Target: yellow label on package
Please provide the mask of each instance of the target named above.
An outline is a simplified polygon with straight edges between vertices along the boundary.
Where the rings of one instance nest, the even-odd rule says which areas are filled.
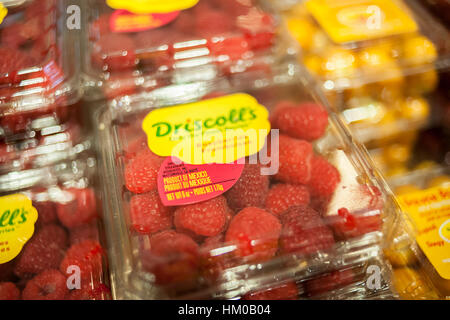
[[[450,187],[438,187],[399,196],[399,201],[402,208],[411,218],[415,225],[418,231],[416,239],[420,247],[441,277],[450,280]]]
[[[267,136],[270,130],[270,124],[268,120],[268,112],[266,108],[258,103],[257,99],[247,94],[240,93],[178,106],[158,109],[149,113],[143,121],[143,129],[147,135],[149,148],[155,153],[161,156],[171,156],[176,157],[185,163],[198,165],[212,163],[223,164],[232,162],[257,153],[264,147]]]
[[[1,1],[0,4],[0,24],[2,23],[8,12],[7,7],[6,9]]]
[[[106,0],[107,5],[114,9],[121,9],[129,11],[133,13],[139,14],[152,13],[168,13],[176,11],[185,10],[190,8],[196,5],[200,0],[163,0],[165,1],[157,0]]]
[[[0,197],[0,264],[6,263],[17,257],[26,243],[32,236],[34,232],[34,226],[38,216],[37,210],[33,207],[30,199],[24,195],[20,194],[16,194],[14,195]]]
[[[361,41],[408,33],[416,32],[418,28],[417,24],[411,16],[405,9],[406,7],[395,0],[390,1],[382,0],[310,0],[305,3],[308,10],[311,14],[318,22],[334,43],[343,43]]]

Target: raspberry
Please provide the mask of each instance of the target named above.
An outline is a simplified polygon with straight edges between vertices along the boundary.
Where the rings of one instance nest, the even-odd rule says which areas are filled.
[[[5,78],[0,79],[0,84],[5,84],[4,79],[6,80],[6,83],[15,83],[21,80],[17,74],[17,72],[25,68],[32,66],[34,60],[26,54],[18,50],[13,49],[4,47],[0,47],[0,55],[2,58],[0,62],[0,74],[4,74],[8,73],[8,76]]]
[[[310,191],[313,196],[317,196],[321,197],[328,198],[333,194],[337,186],[341,180],[340,174],[338,170],[324,158],[319,156],[314,156],[312,160],[311,173],[311,178],[308,184]]]
[[[308,296],[312,296],[325,293],[339,288],[349,284],[354,280],[354,276],[353,272],[349,269],[335,271],[322,275],[317,278],[310,280],[305,283],[305,288]]]
[[[108,99],[112,99],[121,96],[131,95],[137,92],[136,75],[133,71],[126,70],[126,71],[111,74],[105,82],[103,88],[103,92],[104,96]]]
[[[90,188],[83,189],[69,188],[64,191],[64,194],[67,198],[67,202],[57,204],[57,214],[61,223],[68,228],[73,228],[92,222],[97,216],[96,200],[94,190]]]
[[[222,196],[220,196],[215,198],[199,203],[184,206],[177,208],[174,214],[174,223],[178,231],[186,230],[192,232],[197,235],[209,237],[210,236],[214,236],[222,232],[227,221],[228,213],[228,209],[226,199]]]
[[[279,170],[275,177],[276,179],[287,183],[300,184],[306,184],[309,182],[311,175],[311,164],[313,156],[313,149],[311,144],[307,141],[294,139],[284,135],[279,135]]]
[[[238,212],[246,207],[263,207],[269,188],[269,176],[265,175],[261,175],[261,165],[257,164],[246,164],[240,178],[236,183],[226,194],[229,206]]]
[[[84,285],[79,289],[71,290],[68,296],[67,300],[111,300],[111,293],[109,288],[105,285],[101,283],[95,283],[89,283]]]
[[[233,30],[233,24],[228,15],[224,12],[218,10],[212,9],[207,9],[201,13],[196,16],[195,24],[196,32],[200,35],[207,37],[216,36],[222,35],[229,32]]]
[[[187,235],[170,230],[166,230],[151,236],[150,240],[151,246],[151,250],[143,253],[143,261],[144,267],[155,275],[156,283],[163,285],[178,283],[191,280],[197,275],[198,261],[198,245]]]
[[[226,241],[237,244],[236,255],[242,257],[248,257],[254,261],[263,261],[272,258],[275,254],[278,248],[278,241],[281,230],[281,225],[279,221],[276,217],[264,210],[254,207],[248,207],[239,212],[232,220],[226,233]]]
[[[306,206],[297,206],[289,208],[281,217],[283,227],[280,242],[280,246],[285,253],[311,254],[320,251],[330,249],[335,244],[332,231],[326,226],[317,212],[311,208]]]
[[[89,34],[90,40],[95,40],[111,32],[110,29],[110,14],[102,14],[93,22],[92,22],[90,27]]]
[[[102,273],[102,263],[103,249],[100,244],[96,241],[90,240],[85,240],[85,241],[72,245],[67,251],[65,256],[60,265],[60,271],[64,274],[66,274],[69,266],[77,266],[80,268],[81,278],[82,280],[86,280],[95,279],[100,277]]]
[[[156,190],[143,194],[135,195],[131,198],[130,207],[130,212],[131,224],[134,230],[143,234],[149,234],[172,228],[172,209],[163,205],[160,199],[158,192]]]
[[[74,228],[71,229],[69,234],[70,240],[70,244],[72,245],[77,244],[84,241],[85,240],[97,240],[99,239],[98,228],[96,221],[89,224],[84,225]]]
[[[57,270],[48,270],[41,273],[29,281],[26,286],[22,293],[23,300],[64,300],[66,295],[68,292],[65,276]]]
[[[92,50],[92,60],[97,66],[103,70],[123,70],[133,68],[138,64],[138,60],[135,55],[135,44],[132,38],[124,34],[112,33],[106,33],[98,41],[94,43]]]
[[[226,55],[230,61],[234,61],[240,59],[250,50],[248,42],[244,37],[227,35],[228,36],[222,37],[214,38],[209,41],[209,47],[213,55],[217,56],[221,56],[222,60]]]
[[[0,264],[0,282],[6,282],[11,281],[14,277],[13,271],[14,269],[14,260],[8,263]]]
[[[368,233],[377,231],[381,230],[382,220],[379,211],[368,212],[356,215],[349,213],[348,209],[344,208],[338,210],[338,216],[333,217],[329,217],[330,223],[338,239],[348,239],[358,237]]]
[[[158,172],[162,162],[162,159],[156,155],[147,148],[141,152],[126,165],[125,172],[125,183],[128,190],[135,193],[145,193],[157,189],[157,182]]]
[[[67,235],[64,229],[55,225],[47,225],[38,231],[24,247],[15,264],[14,273],[20,277],[27,277],[34,274],[37,274],[49,269],[53,269],[58,267],[64,255],[64,251],[67,246]]]
[[[38,218],[37,222],[39,226],[41,226],[51,224],[56,222],[57,221],[57,217],[55,205],[53,202],[49,201],[42,201],[38,202],[33,202],[33,206],[34,206],[38,213]]]
[[[266,208],[272,213],[278,215],[282,213],[292,206],[304,205],[308,205],[310,200],[310,196],[307,188],[301,185],[283,184],[280,183],[272,186],[267,196],[265,203]]]
[[[297,285],[293,282],[288,282],[281,285],[276,286],[272,288],[264,290],[260,290],[246,295],[244,296],[244,300],[296,300],[298,296],[299,292]]]
[[[129,159],[129,160],[134,158],[141,151],[146,149],[144,148],[148,148],[147,139],[148,138],[144,135],[138,135],[138,136],[131,140],[130,141],[125,147],[124,145],[124,154],[125,158]]]
[[[291,106],[289,102],[281,102],[281,106],[275,108],[276,112],[273,117],[273,121],[274,127],[279,128],[281,132],[295,138],[311,141],[318,139],[323,136],[328,125],[328,114],[322,106],[311,103],[305,103],[297,105],[292,104]]]
[[[7,300],[19,300],[20,298],[20,291],[13,282],[0,282],[0,301]]]
[[[217,250],[225,247],[223,233],[213,237],[206,238],[200,248],[201,263],[202,271],[202,275],[209,281],[213,282],[219,277],[222,272],[228,268],[233,267],[232,261],[231,260],[232,258],[230,254],[231,250],[224,251],[222,250]]]

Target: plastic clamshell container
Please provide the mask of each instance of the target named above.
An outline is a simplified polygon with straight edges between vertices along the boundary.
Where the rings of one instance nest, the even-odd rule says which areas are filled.
[[[101,229],[101,206],[95,188],[95,173],[97,166],[95,159],[86,154],[73,161],[62,162],[52,166],[9,173],[0,176],[0,200],[2,204],[2,233],[0,237],[3,249],[0,253],[0,300],[102,300],[111,298],[107,265],[106,250],[102,247],[104,234]],[[20,220],[14,213],[17,206],[28,219]],[[13,226],[20,223],[20,228]]]
[[[324,102],[304,70],[292,63],[279,69],[274,77],[250,81],[251,76],[241,74],[231,81],[225,79],[170,86],[137,96],[115,100],[98,110],[97,146],[100,151],[104,194],[108,200],[104,205],[105,228],[110,248],[109,255],[115,299],[160,299],[173,298],[246,299],[267,298],[277,287],[282,292],[274,295],[281,299],[317,297],[331,299],[335,290],[342,290],[339,297],[351,297],[351,292],[359,292],[359,297],[382,295],[389,291],[388,280],[374,290],[366,289],[364,278],[372,260],[379,261],[381,270],[385,270],[380,254],[381,231],[392,222],[397,212],[391,198],[374,175],[364,148],[354,142],[337,117],[331,113],[327,121],[325,108],[313,102]],[[227,97],[235,93],[244,93],[252,96],[269,112],[272,122],[284,104],[295,110],[311,108],[319,112],[326,131],[321,138],[313,142],[314,154],[328,169],[324,175],[334,181],[328,192],[311,194],[314,187],[285,183],[292,178],[289,173],[279,177],[261,175],[257,164],[245,164],[241,179],[223,195],[196,204],[165,207],[148,173],[157,172],[163,159],[153,154],[148,148],[142,125],[144,117],[154,111],[169,111],[189,103],[201,101],[215,103],[214,97]],[[185,227],[182,216],[192,210],[213,204],[217,207],[206,212],[219,216],[215,229],[197,230],[195,226]],[[252,216],[256,211],[270,228],[239,242],[231,229],[240,228],[239,216]],[[285,206],[278,207],[264,197],[275,188],[294,188],[301,198]],[[286,160],[281,154],[299,144],[311,147],[311,143],[289,137],[283,131],[280,135],[280,169]],[[293,155],[293,164],[300,172],[308,166],[308,159],[304,163]],[[262,183],[246,191],[242,184],[255,178]],[[156,164],[152,168],[134,171],[141,161]],[[303,214],[311,217],[310,223],[301,224],[298,220]],[[195,225],[203,226],[204,220],[198,216]],[[305,245],[298,243],[301,237],[305,240]],[[251,248],[246,252],[244,242]],[[242,199],[241,193],[250,197]]]
[[[270,67],[289,52],[293,54],[296,49],[284,40],[284,34],[279,32],[279,19],[264,1],[253,0],[244,2],[235,0],[226,1],[212,0],[202,0],[193,7],[169,15],[173,15],[167,23],[155,28],[147,27],[144,21],[150,17],[159,20],[164,18],[146,13],[133,14],[125,10],[115,10],[108,6],[104,0],[90,0],[85,2],[86,12],[84,42],[86,46],[83,61],[84,84],[87,99],[112,98],[119,96],[130,95],[175,83],[183,83],[200,80],[209,80],[216,77],[238,73],[248,70],[258,70],[262,73],[270,72]]]
[[[428,199],[432,201],[427,207],[426,202],[422,202],[423,216],[429,217],[430,221],[434,221],[433,227],[429,228],[425,225],[417,225],[418,221],[405,209],[399,220],[385,236],[384,254],[393,267],[392,280],[392,290],[397,298],[415,300],[448,299],[450,295],[450,280],[441,265],[438,269],[435,265],[436,261],[436,253],[424,251],[423,242],[419,243],[419,237],[430,235],[434,236],[435,242],[430,239],[427,244],[436,244],[440,241],[444,241],[441,245],[445,245],[445,240],[449,230],[445,231],[445,214],[449,209],[445,202],[445,192],[447,192],[447,198],[450,185],[450,170],[448,166],[441,166],[428,169],[418,170],[403,176],[391,179],[387,181],[397,197],[408,197],[405,199],[424,199],[425,191],[428,195]],[[433,193],[441,192],[442,198],[430,196],[429,190]],[[448,250],[439,259],[443,261],[448,258]],[[435,212],[431,212],[430,208],[435,208]]]
[[[31,121],[40,116],[52,114],[56,117],[64,118],[68,113],[68,109],[79,100],[81,93],[79,74],[80,67],[79,32],[67,29],[64,19],[69,2],[52,0],[34,1],[9,1],[3,2],[3,9],[6,15],[0,25],[0,48],[2,60],[0,72],[0,126],[5,134],[11,134],[28,129]]]
[[[440,72],[448,70],[450,63],[450,49],[447,29],[428,13],[417,1],[402,0],[386,1],[304,0],[306,1],[281,2],[284,13],[284,20],[291,34],[302,47],[301,61],[322,85],[332,106],[340,113],[356,138],[363,142],[383,139],[392,135],[426,127],[431,123],[432,106],[427,96],[433,94],[438,84]]]

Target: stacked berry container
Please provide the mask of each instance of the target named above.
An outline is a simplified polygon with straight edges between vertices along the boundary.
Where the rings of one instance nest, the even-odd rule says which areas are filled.
[[[438,73],[450,67],[450,51],[447,29],[434,18],[416,1],[403,0],[385,1],[352,1],[304,0],[292,5],[292,1],[280,2],[290,9],[284,12],[285,21],[292,36],[300,43],[303,52],[301,60],[321,83],[336,111],[340,112],[358,139],[363,142],[376,141],[406,132],[413,138],[403,143],[411,145],[414,140],[414,132],[429,125],[432,121],[433,107],[429,98],[436,88],[438,81]]]
[[[79,34],[75,31],[69,31],[65,26],[64,16],[67,2],[62,1],[47,0],[43,1],[6,1],[0,5],[0,50],[2,58],[0,66],[0,174],[51,165],[63,160],[74,159],[89,146],[84,135],[79,101],[80,97],[79,68]]]
[[[258,0],[244,1],[231,0],[227,1],[214,0],[172,1],[155,5],[152,0],[148,2],[136,1],[89,0],[85,2],[86,7],[85,32],[84,41],[86,45],[83,66],[87,99],[108,98],[133,94],[169,84],[211,79],[217,76],[224,76],[256,69],[262,74],[270,72],[270,66],[282,60],[288,51],[294,54],[295,48],[287,48],[287,42],[281,40],[284,33],[277,33],[279,27],[277,18],[268,7]]]
[[[448,166],[413,172],[398,179],[393,179],[389,181],[395,192],[404,211],[403,219],[386,235],[385,255],[394,268],[392,279],[393,289],[398,297],[411,300],[450,299],[450,271],[448,267],[450,230],[448,217],[450,210],[448,203],[450,192],[450,171]]]
[[[172,298],[233,299],[366,298],[389,294],[389,282],[380,247],[382,229],[394,222],[397,210],[390,197],[374,176],[363,148],[353,141],[337,117],[327,111],[305,71],[292,63],[280,67],[274,76],[251,81],[249,75],[237,75],[232,82],[225,78],[164,87],[147,93],[113,101],[98,111],[98,144],[101,160],[103,189],[109,200],[104,205],[104,217],[109,245],[109,255],[115,297],[119,299],[161,299]],[[366,279],[376,268],[381,275],[377,286],[367,285]],[[224,138],[225,132],[236,134],[231,138]]]
[[[105,252],[101,245],[100,216],[101,208],[93,188],[95,183],[92,177],[96,169],[96,163],[93,158],[87,156],[73,161],[62,162],[57,165],[0,175],[0,221],[0,300],[101,300],[110,298]]]

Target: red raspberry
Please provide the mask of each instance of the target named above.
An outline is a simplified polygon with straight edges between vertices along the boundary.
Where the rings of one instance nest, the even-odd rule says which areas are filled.
[[[137,92],[136,76],[136,72],[128,70],[118,73],[112,73],[105,82],[103,87],[103,91],[104,95],[107,99],[111,99],[122,96],[131,95]]]
[[[379,211],[375,210],[359,214],[352,214],[345,208],[343,208],[338,211],[338,216],[330,217],[328,218],[333,229],[338,239],[346,239],[355,238],[371,232],[373,232],[381,230],[382,224],[382,219]]]
[[[77,244],[86,240],[98,240],[99,238],[97,221],[94,221],[94,222],[74,228],[70,229],[70,244],[72,245]]]
[[[13,271],[14,269],[14,263],[16,261],[7,262],[9,263],[0,264],[0,282],[6,282],[11,281],[14,277]]]
[[[324,158],[320,156],[314,156],[312,160],[311,173],[311,178],[308,184],[310,191],[312,195],[318,197],[329,198],[334,192],[341,179],[339,171],[331,164]]]
[[[63,191],[66,197],[68,202],[60,203],[57,204],[57,214],[61,223],[68,228],[74,228],[92,222],[97,216],[96,200],[94,190],[90,188],[82,189],[70,188]]]
[[[294,139],[284,135],[279,135],[279,170],[275,177],[276,179],[287,183],[300,184],[307,184],[311,177],[311,164],[313,156],[313,149],[311,144],[307,141]]]
[[[111,293],[109,288],[105,284],[94,282],[96,283],[89,283],[82,286],[81,289],[77,289],[71,290],[68,296],[67,300],[111,300]]]
[[[109,33],[103,35],[98,41],[94,43],[92,50],[92,60],[97,66],[103,70],[108,70],[112,71],[117,70],[123,70],[133,68],[138,64],[138,60],[135,55],[135,44],[133,39],[127,35],[116,33]]]
[[[224,242],[224,237],[223,233],[218,235],[213,237],[206,238],[200,248],[201,264],[202,270],[202,274],[208,281],[214,282],[221,274],[225,270],[229,268],[234,266],[233,263],[232,248],[223,250],[227,246]]]
[[[235,254],[241,257],[248,257],[253,261],[264,261],[273,257],[278,249],[278,241],[281,230],[281,225],[279,221],[276,217],[264,210],[254,207],[248,207],[239,212],[232,220],[226,233],[226,242],[235,243],[237,247]]]
[[[38,202],[34,201],[33,204],[38,213],[38,218],[37,222],[39,226],[41,226],[51,224],[56,222],[57,221],[57,217],[55,205],[53,202],[49,201],[42,201]]]
[[[27,277],[34,274],[37,274],[49,269],[53,269],[58,267],[64,255],[64,252],[67,246],[67,235],[64,229],[55,225],[47,225],[38,231],[24,247],[20,255],[16,258],[16,262],[14,270],[15,274],[20,277]]]
[[[20,291],[13,282],[0,282],[0,301],[7,300],[20,300]]]
[[[313,296],[325,293],[345,286],[353,282],[354,278],[353,272],[349,268],[344,270],[335,271],[322,275],[317,278],[310,280],[305,283],[305,288],[308,296]]]
[[[212,36],[219,36],[229,32],[233,30],[233,25],[232,21],[228,15],[224,12],[214,9],[207,9],[197,15],[196,17],[195,24],[196,32],[200,35],[208,38]]]
[[[243,58],[246,53],[250,50],[248,42],[244,37],[240,36],[226,35],[228,36],[214,38],[209,41],[208,45],[212,54],[217,57],[217,56],[221,56],[221,60],[226,56],[229,60],[234,61]]]
[[[247,14],[244,14],[237,17],[237,25],[245,34],[250,46],[254,50],[259,50],[267,48],[271,46],[275,37],[275,22],[272,16],[262,11],[259,8],[253,7],[248,10]]]
[[[266,208],[273,214],[278,215],[282,213],[292,206],[304,205],[308,205],[310,200],[309,190],[304,186],[300,185],[284,184],[279,183],[272,186],[267,196],[265,203]]]
[[[311,254],[316,252],[332,248],[335,242],[334,240],[332,231],[326,226],[317,212],[311,208],[306,206],[298,206],[289,208],[281,217],[283,227],[280,242],[280,246],[285,253]]]
[[[229,206],[234,210],[239,211],[247,207],[263,207],[269,188],[269,176],[265,175],[261,175],[261,165],[257,164],[246,164],[240,178],[236,183],[226,194]]]
[[[272,288],[264,290],[260,290],[246,295],[244,296],[244,300],[297,300],[299,293],[298,287],[295,282],[288,282],[281,285],[278,285]]]
[[[128,190],[135,193],[145,193],[157,189],[157,184],[158,172],[163,160],[152,152],[147,148],[141,152],[126,165],[125,170],[125,183]]]
[[[194,279],[197,274],[198,264],[198,245],[187,235],[170,230],[165,230],[150,237],[151,250],[143,253],[143,261],[144,267],[155,275],[157,284],[165,285],[170,284],[176,284]]]
[[[97,279],[101,276],[102,272],[102,259],[104,251],[100,244],[96,241],[90,240],[87,240],[71,246],[67,251],[65,256],[60,265],[60,271],[64,274],[66,274],[69,266],[77,266],[80,268],[81,278],[82,280],[86,280]]]
[[[223,196],[220,196],[215,198],[199,203],[184,206],[177,208],[174,214],[174,223],[178,231],[182,231],[186,230],[192,232],[197,235],[209,237],[214,236],[223,231],[227,221],[228,211],[229,209],[226,200]]]
[[[96,20],[92,22],[90,27],[89,34],[90,40],[94,40],[98,39],[111,32],[110,27],[110,14],[102,14]]]
[[[129,160],[134,158],[139,153],[146,148],[148,148],[147,139],[147,137],[143,134],[139,135],[133,139],[125,146],[124,147],[124,154],[125,158]]]
[[[66,277],[57,270],[48,270],[41,273],[28,282],[25,288],[22,293],[23,300],[64,300],[68,291],[66,283]]]
[[[311,141],[315,140],[323,136],[328,125],[328,113],[322,106],[311,103],[305,103],[297,105],[294,104],[290,105],[290,102],[283,101],[275,108],[276,112],[273,116],[273,124],[275,128],[279,128],[281,132],[295,138]]]
[[[34,60],[26,54],[18,50],[4,47],[0,47],[0,55],[2,58],[0,62],[0,74],[8,74],[6,78],[4,77],[0,78],[0,84],[15,83],[21,80],[17,74],[17,72],[25,68],[32,66]]]
[[[173,210],[169,207],[164,206],[161,201],[158,192],[155,190],[148,193],[135,195],[131,198],[130,207],[130,212],[131,224],[134,230],[143,234],[149,234],[172,228],[172,214]]]

